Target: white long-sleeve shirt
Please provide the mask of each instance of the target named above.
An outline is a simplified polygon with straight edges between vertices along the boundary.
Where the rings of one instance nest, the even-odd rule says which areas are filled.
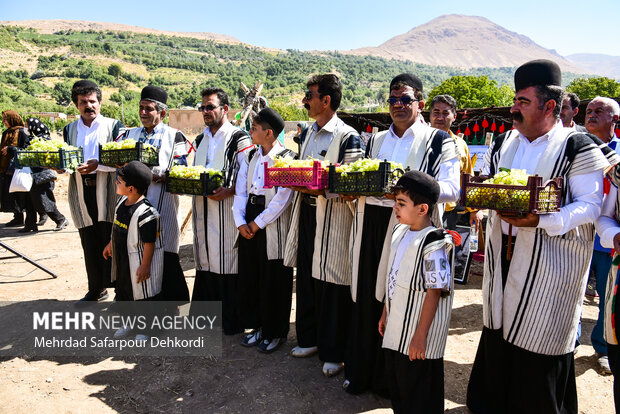
[[[416,130],[422,126],[425,127],[419,120],[406,130],[402,137],[398,137],[395,133],[392,124],[382,143],[381,147],[377,155],[377,159],[384,160],[388,160],[405,166],[412,145],[415,138]],[[438,203],[454,202],[458,200],[460,196],[460,160],[458,157],[441,163],[439,167],[439,172],[436,178],[440,187],[440,192]],[[390,199],[375,197],[367,197],[366,202],[373,205],[377,205],[387,207],[393,207],[394,201]]]
[[[77,146],[83,148],[83,156],[85,162],[93,159],[99,161],[99,141],[98,136],[100,124],[102,116],[100,113],[91,123],[90,127],[86,126],[80,116],[77,123],[77,134],[76,138]],[[97,170],[105,172],[113,172],[117,170],[113,167],[98,165]]]
[[[613,240],[616,234],[620,233],[620,226],[615,215],[615,206],[618,194],[618,190],[616,186],[612,184],[609,192],[604,198],[601,210],[601,214],[595,223],[597,233],[600,235],[600,241],[602,246],[606,248],[613,248],[614,246]]]
[[[276,155],[282,152],[284,148],[277,140],[268,154],[263,155],[263,148],[259,148],[258,152],[255,156],[259,157],[256,167],[254,171],[253,177],[248,177],[248,172],[249,164],[245,159],[241,164],[236,183],[234,200],[233,205],[233,216],[237,228],[247,223],[245,219],[245,214],[248,195],[247,186],[247,180],[252,179],[250,193],[256,195],[264,195],[267,190],[264,189],[264,163],[274,159]],[[274,196],[261,214],[254,219],[254,222],[262,229],[274,221],[280,216],[290,203],[294,192],[290,189],[281,187]]]
[[[540,215],[538,227],[544,229],[551,236],[562,235],[580,225],[590,222],[594,222],[600,214],[603,194],[603,169],[589,173],[572,176],[563,184],[568,186],[573,201],[562,207],[559,212]],[[520,143],[514,156],[511,169],[524,169],[529,175],[533,175],[541,157],[548,146],[550,138],[563,127],[560,122],[546,134],[531,142],[519,132],[518,138]],[[502,233],[508,234],[510,225],[502,220]],[[485,164],[482,174],[489,175],[489,166]],[[513,236],[518,233],[518,228],[513,226],[512,231]]]

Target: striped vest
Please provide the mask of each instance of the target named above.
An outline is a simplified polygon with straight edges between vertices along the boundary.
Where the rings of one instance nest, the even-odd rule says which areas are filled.
[[[418,325],[422,311],[423,304],[427,294],[424,281],[423,270],[424,258],[432,252],[440,249],[445,248],[450,261],[450,268],[453,273],[454,263],[454,246],[451,235],[444,231],[430,226],[417,233],[407,248],[399,267],[392,299],[386,301],[387,322],[383,340],[383,347],[408,355],[409,345]],[[453,275],[450,275],[450,289],[448,294],[441,297],[427,336],[426,359],[436,359],[443,358],[448,334],[453,298]],[[389,270],[391,269],[399,244],[409,229],[407,225],[398,224],[391,234],[391,246],[388,257]],[[385,289],[387,292],[388,276],[384,274]]]

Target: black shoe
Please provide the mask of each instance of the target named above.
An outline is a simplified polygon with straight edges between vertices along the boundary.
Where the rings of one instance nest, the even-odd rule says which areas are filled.
[[[36,233],[38,230],[37,225],[32,225],[34,226],[27,226],[17,231],[20,233],[27,233],[31,231]]]
[[[78,301],[80,302],[101,301],[102,301],[108,298],[109,297],[108,293],[106,289],[103,290],[99,292],[91,292],[89,291],[83,298]]]
[[[21,219],[17,218],[13,218],[12,220],[4,224],[6,225],[3,226],[8,227],[16,227],[23,226],[24,224],[23,218]]]
[[[245,347],[251,347],[256,346],[260,343],[261,339],[261,331],[259,330],[253,330],[245,336],[244,337],[241,342],[241,345]]]
[[[48,215],[47,214],[43,214],[45,215],[40,216],[40,218],[38,222],[37,221],[37,226],[42,226],[46,223],[48,219]]]
[[[67,227],[69,223],[67,219],[65,218],[62,222],[56,224],[58,225],[52,230],[55,231],[60,231],[66,227]]]

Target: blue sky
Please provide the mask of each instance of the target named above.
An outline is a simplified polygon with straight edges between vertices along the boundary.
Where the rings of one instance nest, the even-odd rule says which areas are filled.
[[[562,55],[577,53],[599,53],[620,56],[618,0],[580,1],[515,1],[511,2],[435,0],[394,2],[366,0],[343,2],[325,0],[297,1],[208,1],[114,0],[99,1],[0,0],[0,20],[55,19],[85,20],[120,23],[172,31],[212,32],[230,35],[248,44],[284,49],[317,50],[344,50],[367,46],[376,46],[396,35],[402,34],[443,14],[460,14],[482,16],[510,30],[528,36],[543,47],[556,50]]]

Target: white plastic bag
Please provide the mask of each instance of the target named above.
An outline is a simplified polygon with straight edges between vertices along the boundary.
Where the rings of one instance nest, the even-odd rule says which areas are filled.
[[[29,192],[33,184],[33,180],[30,167],[26,167],[15,170],[10,184],[9,191],[10,193],[17,192]]]

